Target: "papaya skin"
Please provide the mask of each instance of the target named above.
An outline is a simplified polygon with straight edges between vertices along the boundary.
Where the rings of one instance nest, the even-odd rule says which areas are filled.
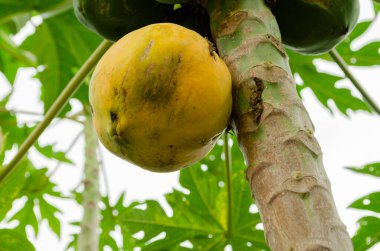
[[[165,18],[173,9],[173,5],[165,4],[160,3],[154,0],[73,0],[74,11],[79,21],[91,30],[96,32],[102,37],[112,41],[116,41],[122,37],[127,33],[153,23],[162,22]]]
[[[145,169],[156,172],[168,172],[175,171],[190,165],[202,159],[212,148],[227,126],[232,108],[231,77],[227,67],[214,51],[211,51],[208,41],[195,32],[178,25],[166,23],[150,25],[130,33],[114,44],[101,59],[96,67],[91,80],[89,97],[93,110],[93,117],[94,125],[100,140],[107,149],[121,158]]]
[[[272,11],[276,18],[279,25],[283,43],[292,50],[304,54],[321,54],[329,51],[342,41],[353,29],[358,19],[360,7],[358,0],[271,0],[267,0],[271,6]]]

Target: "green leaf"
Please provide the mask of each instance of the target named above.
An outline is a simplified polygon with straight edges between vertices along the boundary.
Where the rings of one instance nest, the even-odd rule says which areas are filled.
[[[353,171],[357,173],[366,174],[377,177],[380,177],[380,162],[378,163],[372,163],[365,165],[361,167],[345,167],[349,170]]]
[[[34,251],[35,249],[34,247],[29,241],[26,237],[20,234],[16,231],[12,229],[0,229],[0,251],[23,250],[21,251]]]
[[[224,169],[224,162],[222,158],[223,149],[221,145],[216,146],[210,154],[199,163],[181,171],[180,176],[180,183],[185,191],[176,190],[166,195],[166,199],[173,212],[173,216],[168,216],[157,201],[150,200],[140,203],[132,204],[122,211],[121,218],[122,225],[127,229],[129,234],[134,235],[142,230],[144,233],[143,237],[136,239],[136,244],[144,250],[188,250],[180,245],[185,241],[191,242],[194,250],[223,250],[227,244],[231,244],[234,250],[267,250],[263,231],[256,228],[261,221],[258,213],[250,213],[249,209],[253,202],[250,193],[249,187],[245,179],[243,159],[235,143],[232,151],[233,155],[233,174],[231,184],[227,184]],[[232,234],[227,235],[228,200],[227,195],[227,186],[231,186],[233,195],[232,208],[232,228],[228,231]],[[162,239],[157,239],[158,235]]]
[[[368,250],[376,244],[380,242],[380,219],[376,217],[372,216],[367,216],[360,219],[359,218],[358,225],[359,223],[359,228],[356,233],[352,238],[354,246],[354,250],[357,251],[364,251]]]
[[[344,79],[343,78],[325,73],[318,72],[313,62],[314,57],[300,55],[289,51],[291,68],[293,69],[294,73],[298,73],[303,81],[302,89],[307,88],[307,87],[311,89],[321,104],[332,112],[332,110],[328,103],[329,99],[333,101],[341,113],[342,112],[346,116],[348,110],[358,111],[359,110],[370,111],[368,105],[360,99],[352,95],[351,90],[344,88],[338,88],[334,85],[339,81]]]
[[[61,236],[61,224],[56,214],[61,212],[59,209],[54,206],[50,204],[45,200],[44,199],[40,199],[39,202],[39,206],[41,217],[42,219],[46,219],[51,230],[59,237]]]
[[[107,197],[102,198],[100,250],[107,246],[114,250],[134,250],[137,246],[143,250],[223,250],[226,245],[231,244],[234,250],[269,250],[265,243],[264,232],[257,228],[261,222],[258,212],[250,212],[250,208],[253,204],[250,189],[245,179],[245,168],[244,161],[235,141],[232,151],[232,167],[233,173],[230,184],[227,183],[223,158],[223,144],[219,143],[209,155],[200,162],[180,172],[180,178],[181,190],[174,190],[165,196],[167,202],[173,211],[170,217],[156,200],[148,200],[141,202],[133,202],[127,206],[124,205],[124,193],[119,197],[115,205],[111,205]],[[232,207],[231,228],[228,232],[228,202],[227,189],[230,185],[232,192]],[[123,240],[123,247],[118,247],[116,242],[110,234],[117,226],[121,229]],[[77,234],[72,234],[72,240],[67,248],[76,247]],[[194,248],[190,249],[181,245],[187,240]],[[80,196],[75,199],[80,202]]]
[[[26,24],[30,19],[32,17],[31,13],[24,13],[26,14],[22,14],[15,16],[14,16],[8,21],[0,25],[0,30],[4,31],[5,33],[9,35],[13,34],[14,35],[18,33]]]
[[[37,75],[42,84],[41,99],[43,101],[45,112],[51,106],[63,89],[81,66],[101,41],[100,37],[89,31],[78,22],[72,11],[68,11],[43,21],[41,25],[37,27],[36,32],[25,40],[21,47],[33,53],[37,58],[38,64],[44,67]],[[87,86],[82,85],[74,97],[77,98],[84,103],[88,103],[88,91]],[[69,111],[68,104],[63,111]]]
[[[29,52],[21,49],[9,38],[8,34],[6,34],[0,30],[0,49],[5,52],[19,62],[22,63],[23,66],[32,67],[36,66],[36,58]]]
[[[111,232],[115,231],[117,226],[123,227],[117,216],[124,210],[125,210],[125,206],[123,204],[125,194],[123,192],[120,196],[115,205],[111,205],[107,196],[103,197],[101,201],[102,205],[101,210],[101,227],[101,232],[99,238],[99,250],[105,250],[105,247],[109,247],[113,250],[121,250],[118,245],[115,239],[112,237]],[[123,250],[131,250],[125,247],[136,247],[135,242],[126,232],[123,236],[123,240],[126,244]],[[78,239],[78,233],[71,234],[72,240],[68,244],[65,250],[76,247]],[[79,193],[75,192],[76,199],[79,205],[81,200]],[[80,222],[72,222],[71,225],[79,227]]]
[[[52,145],[40,146],[37,142],[34,146],[38,151],[46,157],[51,159],[55,159],[61,162],[64,162],[69,164],[73,164],[73,162],[69,159],[66,156],[64,152],[55,151]]]
[[[39,229],[38,220],[34,210],[35,205],[33,200],[28,199],[24,205],[22,209],[21,209],[15,214],[11,217],[10,222],[15,220],[19,223],[15,229],[19,232],[25,234],[26,236],[26,226],[30,226],[33,228],[34,232],[34,236],[37,236],[38,234]]]
[[[12,135],[7,138],[7,139],[4,146],[4,150],[10,150],[16,143],[16,145],[20,145],[25,139],[29,134],[33,128],[25,125],[21,126],[18,126],[17,120],[16,116],[9,111],[5,108],[6,104],[11,96],[11,94],[10,94],[2,100],[0,100],[0,127],[3,133],[7,135]]]
[[[3,219],[11,208],[14,200],[19,197],[19,194],[23,187],[26,179],[25,176],[26,171],[29,169],[30,162],[24,159],[18,164],[18,166],[10,172],[0,184],[0,221]]]
[[[99,239],[100,250],[104,250],[106,246],[110,247],[113,250],[120,250],[115,239],[112,237],[111,232],[115,230],[116,227],[119,223],[115,215],[119,213],[110,203],[108,197],[103,197],[102,199],[102,203],[104,207],[104,208],[101,212],[101,228],[102,230]],[[120,198],[124,198],[124,194],[122,194]]]
[[[56,185],[52,183],[47,175],[47,168],[42,169],[31,169],[22,189],[19,194],[19,197],[25,196],[27,200],[22,208],[12,216],[9,222],[16,220],[20,223],[16,228],[18,230],[25,233],[25,227],[28,225],[32,226],[36,236],[38,233],[38,221],[47,220],[49,226],[58,237],[60,237],[60,223],[57,215],[60,214],[60,210],[46,200],[47,195],[63,199],[63,197],[60,192],[56,191]],[[35,213],[35,209],[40,212],[40,216]]]
[[[20,1],[4,0],[0,0],[0,24],[7,22],[16,16],[20,15],[31,14],[35,12],[40,13],[51,11],[54,9],[61,8],[67,4],[72,1],[66,0],[36,0]]]
[[[354,202],[349,206],[351,208],[373,211],[373,212],[380,213],[380,192],[375,192],[360,198]]]
[[[373,5],[375,13],[380,12],[380,4],[379,0],[373,0]]]

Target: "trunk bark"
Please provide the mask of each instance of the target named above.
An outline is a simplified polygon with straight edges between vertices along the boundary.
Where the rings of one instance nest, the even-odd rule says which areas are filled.
[[[92,122],[92,118],[89,109],[85,108],[86,114],[84,125],[85,145],[85,154],[84,177],[84,189],[82,196],[83,217],[81,223],[81,230],[78,241],[78,251],[99,251],[99,232],[100,234],[99,225],[99,203],[100,199],[99,184],[99,166],[97,158],[96,151],[98,145],[97,138]]]
[[[306,110],[297,94],[294,82],[288,62],[288,58],[280,39],[280,34],[276,20],[263,0],[206,0],[202,1],[210,15],[212,32],[220,55],[227,64],[232,74],[234,105],[232,124],[247,165],[247,178],[263,221],[267,242],[272,251],[301,250],[339,250],[346,251],[353,250],[350,238],[336,210],[329,181],[323,166],[321,149],[314,135],[314,128]]]

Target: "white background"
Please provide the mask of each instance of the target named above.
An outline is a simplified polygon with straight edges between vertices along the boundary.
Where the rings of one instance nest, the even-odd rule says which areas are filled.
[[[309,112],[316,129],[316,136],[323,150],[325,167],[332,184],[333,191],[338,210],[351,235],[355,232],[357,219],[370,213],[346,208],[355,199],[374,191],[380,191],[380,183],[378,179],[363,175],[357,175],[343,168],[349,166],[359,166],[373,162],[380,162],[380,117],[362,112],[349,112],[349,118],[340,114],[331,102],[334,113],[332,114],[318,103],[311,91],[305,89],[302,94],[306,108]],[[163,202],[163,195],[171,191],[173,187],[179,187],[178,180],[178,172],[166,174],[157,174],[144,171],[125,162],[110,154],[107,150],[103,149],[103,153],[111,199],[112,203],[122,191],[127,191],[127,202],[134,200],[157,199]],[[50,200],[62,209],[64,222],[62,226],[62,236],[60,240],[55,237],[44,222],[37,239],[32,238],[38,251],[57,250],[62,250],[69,240],[69,234],[78,230],[68,225],[68,221],[75,221],[81,218],[81,209],[70,201]],[[14,93],[7,107],[10,109],[43,112],[42,104],[38,100],[40,83],[32,78],[35,72],[31,69],[24,69],[19,72],[14,87]],[[70,158],[75,161],[76,166],[62,165],[53,177],[54,182],[58,183],[60,190],[66,193],[80,182],[83,163],[83,137],[69,153]],[[82,127],[74,122],[65,121],[58,124],[54,124],[47,129],[39,140],[41,144],[51,143],[55,144],[57,150],[65,151]],[[353,72],[359,79],[361,83],[380,106],[380,67],[370,67],[365,69],[352,68]],[[380,39],[380,20],[379,17],[373,29],[353,45],[357,49],[369,40]],[[31,151],[30,156],[35,162],[38,167],[54,167],[56,163],[42,158],[38,153]],[[371,2],[367,0],[361,0],[361,20],[371,18],[374,14],[371,8]],[[0,99],[8,93],[11,87],[0,73]],[[331,64],[320,64],[320,71],[331,71],[341,74],[339,69]],[[14,38],[19,44],[26,34],[33,32],[33,27],[30,25],[18,36]],[[22,121],[36,121],[42,117],[19,115],[18,118]],[[337,85],[352,88],[349,81],[342,81]],[[104,176],[101,176],[101,191],[105,194]],[[80,104],[72,102],[73,106],[80,110]],[[15,206],[20,207],[23,202],[19,201]],[[370,250],[380,250],[380,245]],[[8,161],[15,151],[7,157]],[[353,89],[355,95],[360,95]],[[32,230],[28,228],[31,237]]]

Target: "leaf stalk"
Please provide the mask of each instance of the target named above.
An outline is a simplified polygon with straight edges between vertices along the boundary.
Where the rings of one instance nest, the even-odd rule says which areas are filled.
[[[228,205],[227,220],[227,230],[226,235],[227,239],[230,239],[231,235],[232,223],[232,184],[231,180],[232,172],[232,165],[231,150],[229,146],[229,136],[227,132],[225,132],[224,135],[224,144],[225,164],[226,183],[227,191],[227,201]]]
[[[364,99],[377,114],[380,115],[380,109],[374,101],[362,86],[353,74],[348,67],[348,66],[344,60],[341,56],[336,50],[337,49],[332,49],[329,53],[330,57],[335,61],[344,73],[346,77],[350,80],[355,87],[360,93],[363,97]]]

